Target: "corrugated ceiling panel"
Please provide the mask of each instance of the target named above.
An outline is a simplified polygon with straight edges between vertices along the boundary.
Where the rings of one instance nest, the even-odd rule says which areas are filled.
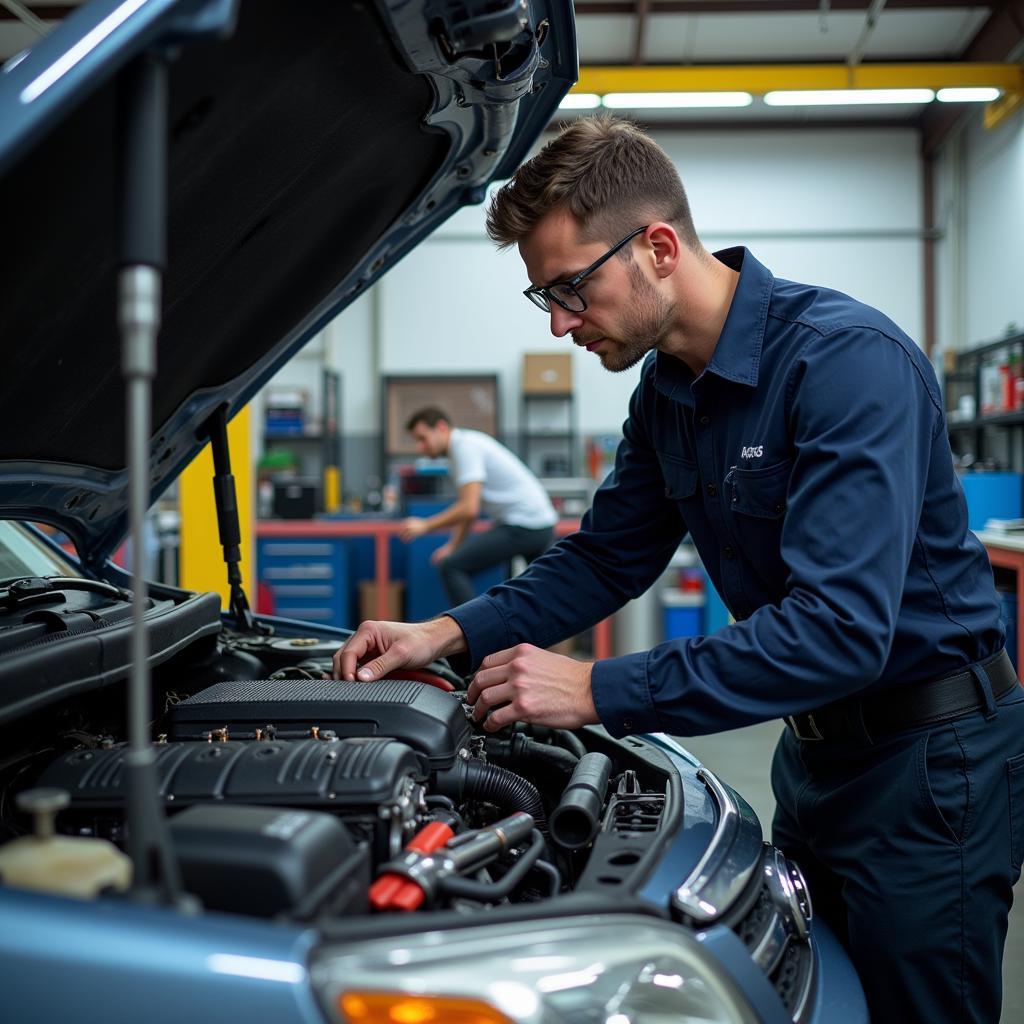
[[[645,63],[823,61],[844,60],[858,40],[865,23],[864,12],[836,11],[827,14],[824,33],[817,11],[726,14],[654,14],[647,19],[643,54]],[[988,15],[987,8],[884,10],[868,45],[864,59],[948,60],[958,57]],[[581,15],[577,20],[581,63],[631,63],[635,43],[635,19],[627,15]]]

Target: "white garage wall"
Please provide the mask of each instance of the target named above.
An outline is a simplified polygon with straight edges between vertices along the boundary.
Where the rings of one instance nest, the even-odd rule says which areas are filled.
[[[972,116],[962,133],[945,146],[937,163],[937,208],[944,237],[937,247],[938,271],[938,331],[941,344],[955,348],[968,348],[1024,329],[1024,271],[1019,253],[1020,238],[1024,237],[1024,114],[1019,113],[991,131],[983,128],[980,110]]]
[[[837,287],[885,311],[913,336],[920,337],[922,318],[921,195],[916,132],[900,129],[817,130],[655,133],[680,169],[698,230],[710,249],[745,243],[778,276]],[[602,369],[597,358],[549,334],[547,319],[520,295],[528,282],[517,252],[498,253],[484,235],[482,207],[462,210],[377,284],[373,292],[348,309],[328,328],[327,358],[344,374],[343,427],[348,436],[379,431],[377,373],[494,372],[501,378],[504,430],[515,431],[522,353],[530,351],[572,351],[579,429],[586,434],[618,431],[639,369],[613,375]],[[309,376],[300,358],[281,372],[275,382],[294,383]]]

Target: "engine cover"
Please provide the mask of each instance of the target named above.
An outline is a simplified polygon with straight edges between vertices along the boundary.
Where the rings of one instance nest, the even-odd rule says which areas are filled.
[[[305,809],[218,804],[195,805],[170,818],[169,832],[186,891],[199,897],[206,908],[265,917],[284,913],[303,918],[329,907],[332,913],[362,913],[366,911],[369,880],[369,847],[357,844],[348,828],[333,815]]]
[[[471,731],[458,699],[433,686],[408,680],[383,680],[370,684],[321,679],[283,680],[224,681],[202,690],[169,709],[171,739],[203,739],[216,730],[225,728],[230,737],[250,739],[270,725],[276,738],[308,737],[315,727],[321,735],[328,729],[340,737],[391,736],[423,753],[433,771],[452,767],[459,750],[468,744]]]
[[[355,738],[331,743],[319,740],[215,743],[176,742],[158,746],[156,767],[158,791],[170,808],[218,800],[241,803],[330,808],[340,812],[375,813],[378,807],[399,800],[409,780],[422,780],[425,774],[419,756],[406,745],[387,738]],[[61,757],[44,771],[37,785],[65,789],[71,796],[73,809],[122,809],[127,795],[124,757],[129,747],[121,745],[108,749],[77,750]]]

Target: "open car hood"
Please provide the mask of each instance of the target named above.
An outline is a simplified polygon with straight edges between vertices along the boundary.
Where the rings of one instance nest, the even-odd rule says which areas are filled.
[[[151,499],[158,497],[205,444],[204,423],[223,405],[231,417],[313,335],[460,206],[481,201],[488,183],[510,175],[553,115],[578,73],[570,0],[381,0],[364,2],[248,0],[92,0],[0,73],[0,207],[5,265],[0,280],[0,333],[7,351],[0,383],[0,517],[45,521],[68,533],[86,565],[103,560],[126,533],[128,493],[124,399],[116,315],[117,237],[116,87],[119,71],[147,49],[172,45],[169,83],[168,252],[149,453]]]

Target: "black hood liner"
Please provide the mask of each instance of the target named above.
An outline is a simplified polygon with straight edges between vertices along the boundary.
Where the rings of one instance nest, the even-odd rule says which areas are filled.
[[[430,84],[407,70],[371,6],[313,0],[291,3],[258,0],[242,4],[236,33],[230,40],[187,47],[171,66],[169,250],[153,418],[156,433],[190,394],[229,382],[268,352],[341,281],[433,177],[449,150],[450,138],[421,124],[432,102]],[[0,229],[7,254],[0,323],[5,355],[0,391],[5,427],[0,433],[0,459],[54,461],[117,471],[125,466],[124,403],[115,315],[116,241],[115,88],[108,82],[0,181]]]

